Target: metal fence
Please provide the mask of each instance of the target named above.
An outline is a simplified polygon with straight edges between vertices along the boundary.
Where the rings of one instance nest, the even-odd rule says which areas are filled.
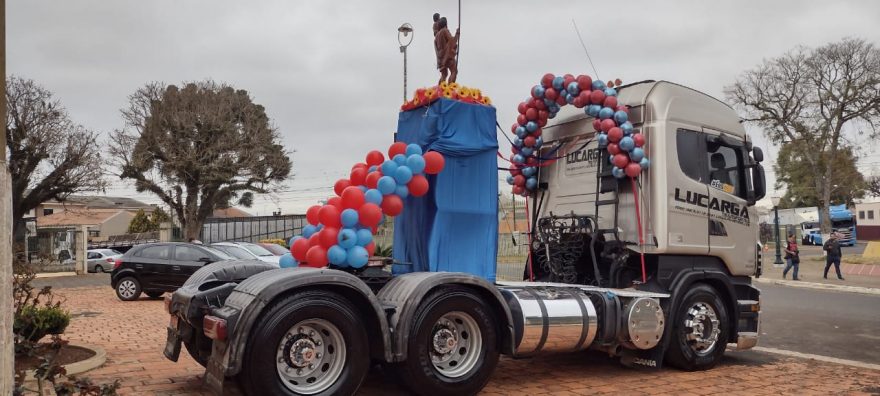
[[[282,239],[286,240],[295,235],[302,234],[302,229],[307,223],[305,215],[285,215],[279,216],[236,217],[232,218],[213,218],[207,219],[200,234],[200,240],[205,244],[224,241],[257,242],[264,239]]]

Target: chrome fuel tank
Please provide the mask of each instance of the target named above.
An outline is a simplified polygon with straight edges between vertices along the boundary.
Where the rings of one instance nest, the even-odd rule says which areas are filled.
[[[517,333],[523,335],[516,342],[515,356],[528,356],[543,352],[570,352],[588,349],[596,336],[598,326],[596,310],[588,295],[583,291],[576,288],[567,288],[503,287],[499,289],[506,299],[512,315]]]

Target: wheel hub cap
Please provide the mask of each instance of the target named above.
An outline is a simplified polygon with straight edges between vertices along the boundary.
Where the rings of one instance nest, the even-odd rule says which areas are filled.
[[[693,350],[699,355],[705,355],[710,353],[714,348],[718,342],[721,330],[719,326],[720,322],[715,311],[710,305],[701,302],[696,304],[688,310],[685,326],[687,330],[687,340]]]
[[[300,322],[291,327],[281,339],[279,343],[276,355],[276,366],[277,372],[282,382],[287,388],[295,393],[309,395],[323,392],[336,383],[342,373],[346,357],[346,344],[341,332],[335,325],[323,319],[308,319]]]
[[[456,378],[468,374],[478,362],[482,347],[482,338],[480,329],[475,320],[468,313],[455,311],[444,315],[435,322],[431,335],[431,342],[429,352],[432,364],[439,373],[450,378]]]

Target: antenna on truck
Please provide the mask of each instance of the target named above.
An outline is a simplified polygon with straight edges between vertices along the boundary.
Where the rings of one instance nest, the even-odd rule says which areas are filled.
[[[577,35],[580,42],[583,48],[596,77],[596,79],[601,80],[599,77],[598,72],[591,58],[584,41],[579,30],[577,25],[574,19],[572,19],[572,23]]]

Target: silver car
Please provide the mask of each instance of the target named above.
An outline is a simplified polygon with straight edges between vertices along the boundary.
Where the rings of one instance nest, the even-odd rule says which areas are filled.
[[[274,264],[279,266],[280,258],[264,248],[256,244],[247,242],[218,242],[210,245],[210,246],[239,259],[249,259],[258,260]]]
[[[98,272],[111,272],[113,269],[115,264],[115,260],[124,254],[120,252],[112,249],[91,249],[87,251],[87,271],[91,273]]]

